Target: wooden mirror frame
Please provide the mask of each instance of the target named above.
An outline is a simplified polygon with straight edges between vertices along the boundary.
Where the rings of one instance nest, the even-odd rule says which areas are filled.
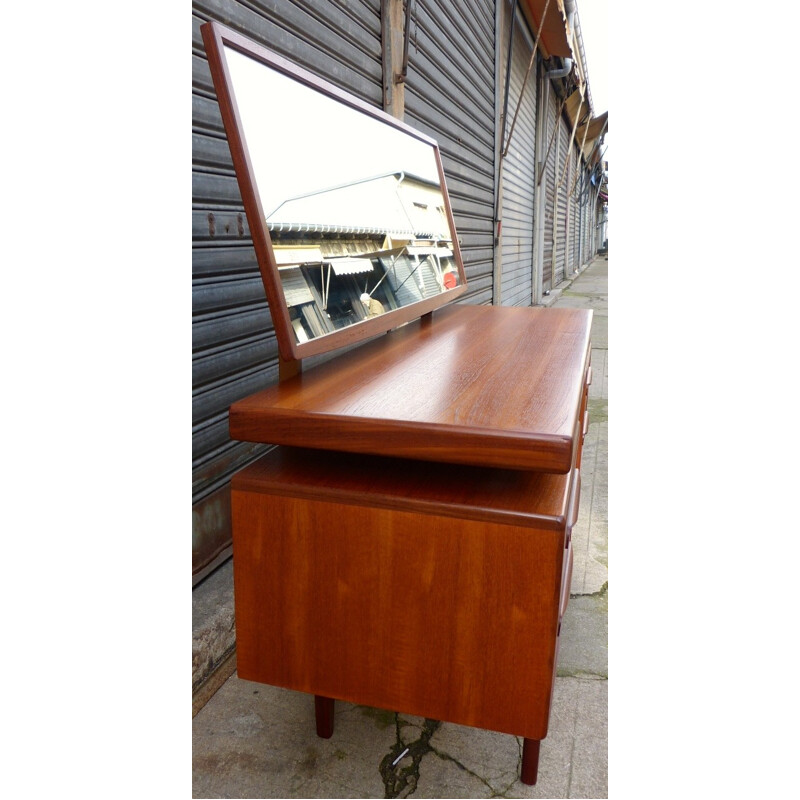
[[[324,353],[374,337],[418,318],[452,302],[466,290],[467,282],[438,146],[435,140],[238,33],[212,21],[202,25],[201,29],[211,72],[258,263],[274,326],[280,354],[286,362]],[[277,263],[239,113],[224,51],[227,46],[301,83],[431,146],[436,162],[446,215],[451,232],[453,258],[460,278],[457,285],[438,294],[303,342],[298,342],[294,332],[278,269]]]

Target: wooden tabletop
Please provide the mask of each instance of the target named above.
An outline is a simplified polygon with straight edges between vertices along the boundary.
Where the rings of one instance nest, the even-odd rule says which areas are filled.
[[[452,305],[437,311],[428,320],[418,320],[232,405],[229,414],[230,436],[238,440],[484,466],[563,473],[570,471],[581,428],[579,413],[588,364],[592,312],[582,309]]]

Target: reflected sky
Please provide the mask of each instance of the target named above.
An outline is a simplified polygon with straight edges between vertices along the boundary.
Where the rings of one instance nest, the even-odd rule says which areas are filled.
[[[438,170],[432,146],[295,80],[227,46],[225,52],[243,130],[264,212],[267,217],[286,199],[388,173],[402,171],[439,184]]]

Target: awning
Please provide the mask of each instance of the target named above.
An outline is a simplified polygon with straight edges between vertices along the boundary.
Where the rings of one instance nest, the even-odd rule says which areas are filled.
[[[548,56],[554,56],[574,58],[572,48],[566,32],[566,21],[563,11],[563,0],[550,0],[540,37],[540,45]],[[520,6],[526,13],[529,18],[534,36],[539,29],[547,0],[521,0]]]
[[[596,117],[590,117],[588,103],[585,96],[582,103],[580,91],[577,89],[566,99],[565,108],[572,127],[575,128],[574,140],[578,148],[583,147],[582,152],[585,159],[589,159],[599,138],[608,130],[608,115],[607,111]]]
[[[592,141],[607,130],[608,112],[606,111],[600,115],[591,119],[588,125],[588,131],[586,134],[586,142]],[[584,126],[580,126],[576,133],[577,138],[582,142],[584,133]]]
[[[580,89],[575,89],[566,100],[565,109],[570,121],[571,127],[574,128],[576,124],[585,122],[592,112],[589,106],[588,98],[584,95],[582,99]],[[576,139],[580,143],[583,132],[583,125],[576,135]]]
[[[588,159],[591,157],[600,137],[608,130],[608,111],[592,119],[588,124],[588,129],[584,140],[584,128],[587,126],[579,126],[576,132],[576,139],[579,143],[584,142],[583,150],[584,157]]]

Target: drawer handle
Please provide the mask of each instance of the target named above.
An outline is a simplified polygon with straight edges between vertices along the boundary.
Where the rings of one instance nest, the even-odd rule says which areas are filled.
[[[566,546],[568,546],[571,535],[571,530],[577,520],[579,508],[580,494],[580,470],[576,468],[574,471],[571,490],[571,496],[566,520],[567,540]]]

